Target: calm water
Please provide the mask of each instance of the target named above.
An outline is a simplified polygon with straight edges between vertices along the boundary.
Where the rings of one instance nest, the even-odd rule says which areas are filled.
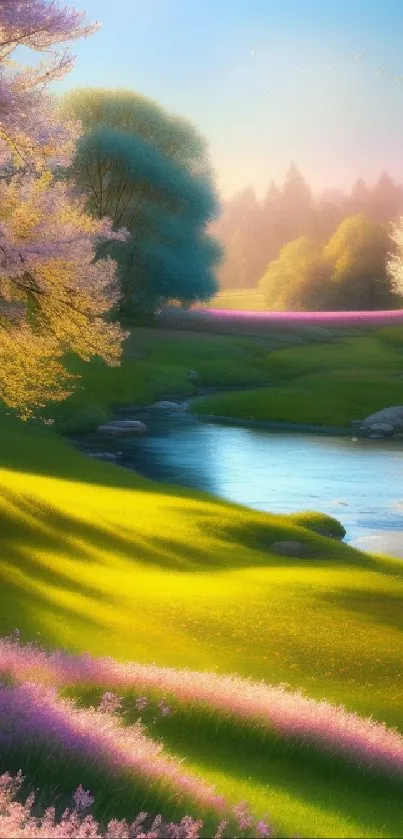
[[[80,440],[79,445],[87,451],[119,452],[118,462],[156,480],[202,489],[227,499],[261,510],[284,513],[308,509],[321,511],[337,517],[347,529],[347,539],[363,548],[382,550],[403,558],[403,442],[362,440],[354,443],[348,438],[337,438],[315,435],[282,433],[201,423],[192,414],[147,415],[148,435],[143,438],[102,439],[96,434]]]

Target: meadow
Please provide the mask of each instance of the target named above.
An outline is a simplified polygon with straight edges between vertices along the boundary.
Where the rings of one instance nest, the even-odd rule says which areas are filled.
[[[185,814],[204,823],[172,828],[172,836],[211,836],[221,821],[230,820],[223,835],[334,836],[401,836],[403,748],[401,621],[402,562],[361,553],[336,540],[343,532],[333,519],[311,512],[286,517],[260,513],[194,491],[152,483],[135,473],[82,456],[52,428],[33,421],[23,424],[3,413],[0,419],[3,446],[0,453],[2,544],[0,604],[0,738],[0,773],[22,771],[26,778],[18,795],[21,802],[32,789],[40,788],[34,814],[55,803],[59,816],[80,784],[95,797],[93,835],[100,835],[110,819],[133,821],[142,810],[178,825]],[[202,385],[218,386],[247,384],[252,370],[256,383],[285,382],[260,394],[295,386],[295,376],[308,381],[316,358],[329,382],[331,369],[371,371],[397,384],[402,348],[400,328],[355,337],[339,336],[321,343],[297,342],[279,350],[275,334],[259,339],[133,329],[122,369],[107,370],[95,362],[87,367],[81,389],[63,405],[54,425],[80,424],[81,411],[109,413],[124,401],[140,404],[164,395],[195,392],[186,375],[189,368],[198,369]],[[269,548],[275,541],[299,541],[307,548],[304,559],[281,557]],[[12,797],[12,781],[2,778],[3,797]],[[109,836],[133,835],[115,826]],[[54,835],[79,835],[76,828]]]
[[[295,347],[287,347],[271,352],[268,363],[271,368],[271,381],[268,387],[241,393],[225,393],[202,397],[193,404],[192,409],[200,414],[249,420],[303,423],[325,426],[348,427],[352,421],[360,420],[374,412],[388,406],[402,404],[403,327],[391,326],[354,337],[341,334],[332,342],[321,344],[320,349],[311,343]]]
[[[78,361],[71,362],[71,369],[82,377],[76,392],[64,402],[45,410],[44,416],[54,421],[56,429],[69,435],[90,430],[111,417],[115,408],[126,405],[143,406],[165,397],[190,398],[204,392],[190,407],[199,414],[247,420],[303,423],[327,426],[348,427],[351,421],[361,419],[373,412],[402,402],[403,326],[368,324],[361,326],[323,328],[290,320],[287,326],[270,324],[256,334],[216,334],[191,329],[132,328],[121,367],[109,368],[99,359],[88,365]],[[188,379],[189,369],[198,373],[197,383]],[[215,388],[229,391],[214,393]],[[235,392],[244,387],[248,390]]]
[[[210,301],[208,308],[215,309],[219,309],[237,311],[264,311],[266,307],[263,295],[257,289],[252,288],[243,290],[230,289],[221,291]]]

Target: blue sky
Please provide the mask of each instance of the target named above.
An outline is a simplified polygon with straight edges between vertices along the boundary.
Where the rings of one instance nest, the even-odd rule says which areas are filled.
[[[165,107],[192,120],[209,140],[212,159],[223,195],[228,195],[250,184],[261,196],[272,177],[281,183],[291,160],[296,162],[316,191],[328,186],[347,188],[359,174],[372,183],[384,168],[403,183],[403,0],[194,0],[75,0],[76,7],[86,9],[89,20],[99,20],[103,28],[89,39],[75,45],[77,60],[73,72],[58,86],[59,90],[79,86],[128,87],[156,100]]]

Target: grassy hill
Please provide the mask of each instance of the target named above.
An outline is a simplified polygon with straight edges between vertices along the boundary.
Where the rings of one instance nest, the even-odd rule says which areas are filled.
[[[403,570],[399,561],[374,559],[313,531],[317,529],[334,530],[334,522],[318,515],[286,517],[257,513],[198,493],[151,483],[130,472],[83,457],[51,431],[1,418],[1,514],[2,531],[0,609],[0,632],[7,633],[18,626],[23,640],[34,639],[72,651],[179,668],[233,674],[306,691],[309,696],[345,704],[347,708],[403,728],[402,693],[401,613]],[[169,720],[145,721],[174,755],[185,758],[185,767],[215,784],[233,803],[246,798],[257,816],[268,810],[285,835],[336,836],[398,836],[402,810],[400,785],[322,756],[314,747],[263,734],[253,724],[229,719],[226,714],[181,703]],[[101,808],[105,806],[114,784],[101,782],[95,772],[76,765],[68,769],[54,758],[50,777],[48,756],[35,757],[18,752],[19,763],[39,785],[60,789],[74,781],[97,785]],[[302,560],[275,556],[268,547],[276,540],[295,539],[308,545],[312,557]],[[142,807],[145,793],[126,780],[114,799],[118,813],[130,796],[130,809]],[[175,814],[175,803],[158,791],[166,810]],[[73,692],[85,702],[85,689]]]

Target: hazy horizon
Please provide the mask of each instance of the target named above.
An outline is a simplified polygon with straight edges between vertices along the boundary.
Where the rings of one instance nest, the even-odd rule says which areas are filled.
[[[79,86],[126,87],[158,101],[164,107],[191,120],[209,141],[211,157],[223,199],[250,185],[261,198],[272,178],[280,185],[292,160],[296,163],[316,194],[332,186],[348,192],[358,176],[372,185],[384,169],[398,182],[403,181],[403,58],[401,54],[401,34],[403,30],[403,2],[388,0],[381,5],[373,0],[341,0],[336,6],[313,0],[219,0],[191,0],[104,0],[76,0],[77,7],[86,11],[89,20],[100,20],[102,30],[74,47],[77,59],[73,72],[56,89],[60,91]]]

